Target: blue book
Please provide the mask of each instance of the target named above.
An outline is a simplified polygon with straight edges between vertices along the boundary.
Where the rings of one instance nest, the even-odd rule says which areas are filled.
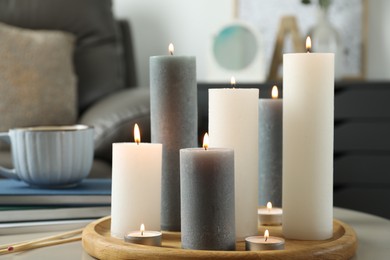
[[[74,187],[58,189],[40,188],[31,186],[21,181],[6,179],[2,179],[0,182],[0,206],[13,205],[67,205],[71,206],[80,205],[102,205],[109,206],[111,203],[111,179],[85,179],[78,185]]]

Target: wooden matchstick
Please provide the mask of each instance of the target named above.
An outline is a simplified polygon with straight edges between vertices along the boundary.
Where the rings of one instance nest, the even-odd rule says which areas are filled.
[[[33,249],[29,247],[31,247],[35,245],[39,245],[48,246],[52,243],[60,244],[63,243],[71,242],[70,240],[75,238],[68,238],[82,233],[83,229],[78,229],[76,230],[70,231],[42,238],[16,243],[1,245],[0,248],[0,254],[6,253],[15,252],[15,251],[18,247],[20,249],[17,251],[21,251],[21,248],[29,248],[23,250]],[[79,236],[76,240],[80,239],[80,237]]]

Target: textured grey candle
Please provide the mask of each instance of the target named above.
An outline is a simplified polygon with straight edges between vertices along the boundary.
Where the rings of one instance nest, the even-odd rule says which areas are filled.
[[[162,143],[163,147],[161,201],[161,230],[180,231],[180,179],[179,150],[182,148],[193,147],[197,147],[197,95],[196,64],[195,57],[173,56],[156,56],[150,58],[151,122],[151,140],[155,143]]]
[[[188,249],[207,250],[235,250],[235,218],[234,173],[234,153],[232,149],[218,148],[212,148],[205,150],[202,148],[192,148],[180,150],[181,197],[181,212],[182,216],[181,231],[181,236],[182,248]]]
[[[282,137],[282,112],[283,108],[282,103],[282,99],[260,99],[259,102],[259,206],[263,206],[270,202],[275,206],[282,207]]]

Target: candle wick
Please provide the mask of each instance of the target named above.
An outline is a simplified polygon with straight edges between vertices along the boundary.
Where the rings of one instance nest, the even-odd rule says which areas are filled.
[[[141,231],[141,236],[145,235],[144,234],[144,231],[142,229]]]
[[[136,144],[139,145],[140,143],[140,141],[138,140],[136,140]]]
[[[306,49],[308,54],[309,53],[311,52],[311,48],[307,47]]]
[[[171,51],[170,50],[170,55],[173,56],[173,52]]]
[[[268,238],[269,237],[265,236],[265,242],[267,242]]]

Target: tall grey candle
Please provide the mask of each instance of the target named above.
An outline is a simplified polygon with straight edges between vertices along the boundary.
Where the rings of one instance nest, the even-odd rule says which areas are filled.
[[[161,230],[180,231],[180,179],[179,150],[182,148],[193,147],[197,147],[197,92],[196,69],[196,62],[195,57],[179,56],[155,56],[150,58],[151,132],[151,138],[153,143],[162,143],[163,147],[161,201]]]
[[[278,95],[276,86],[273,87],[273,99],[260,99],[259,102],[259,206],[265,206],[268,202],[272,202],[273,205],[280,207],[282,206],[282,120],[283,122],[282,114],[283,112],[282,99],[277,99]]]
[[[182,215],[181,232],[181,236],[182,248],[188,249],[207,250],[235,250],[235,215],[234,182],[234,153],[232,149],[224,148],[211,148],[207,150],[200,148],[189,148],[180,150],[181,195],[181,211]]]

